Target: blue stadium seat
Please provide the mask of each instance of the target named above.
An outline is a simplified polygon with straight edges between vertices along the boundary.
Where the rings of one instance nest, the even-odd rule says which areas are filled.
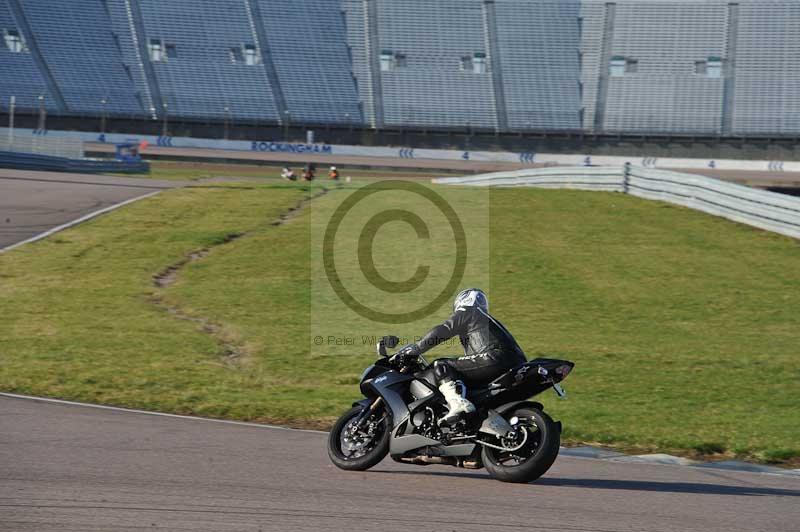
[[[146,41],[162,40],[164,44],[174,46],[174,56],[152,63],[163,100],[168,104],[168,114],[187,117],[224,119],[228,116],[236,119],[278,121],[278,111],[263,63],[248,65],[237,59],[234,49],[240,49],[247,45],[258,46],[258,38],[244,3],[240,0],[219,0],[204,3],[201,10],[195,0],[140,0]]]
[[[518,1],[497,2],[497,26],[502,29],[497,33],[501,49],[500,61],[502,66],[505,102],[508,115],[508,125],[510,130],[556,130],[560,129],[577,130],[581,129],[579,76],[580,68],[578,50],[580,46],[579,18],[580,12],[580,2],[576,0],[562,0],[558,2]]]
[[[372,83],[380,83],[385,125],[407,126],[497,128],[497,115],[490,71],[476,74],[470,65],[462,65],[462,58],[488,54],[485,37],[482,2],[457,0],[408,0],[400,3],[390,0],[375,0],[377,13],[377,42],[369,42],[361,2],[351,1],[345,3],[349,22],[348,28],[354,54],[364,54],[372,59],[354,62],[363,101],[370,101]],[[385,54],[385,69],[381,71],[379,80],[371,81],[370,62],[380,53]]]
[[[339,3],[329,0],[258,0],[276,70],[285,95],[291,121],[318,123],[362,123],[358,96],[346,43],[344,20]]]
[[[56,109],[55,103],[44,79],[29,51],[18,53],[10,51],[4,41],[0,41],[0,109],[8,109],[11,96],[16,96],[16,107],[21,110],[39,108],[39,95],[44,96],[43,102],[46,108],[51,111]],[[20,25],[12,15],[7,0],[0,0],[0,38],[4,38],[4,33],[10,30],[21,32]]]
[[[123,115],[141,115],[143,110],[131,78],[123,66],[120,51],[110,29],[110,17],[101,0],[83,0],[79,2],[53,2],[49,0],[25,0],[22,4],[28,22],[36,38],[36,43],[43,56],[46,66],[56,81],[69,111],[98,114],[104,112]]]
[[[50,112],[89,116],[112,115],[154,119],[164,116],[219,122],[226,119],[251,122],[444,129],[489,129],[497,131],[561,130],[594,132],[725,135],[800,134],[800,63],[796,44],[800,41],[800,3],[796,0],[700,0],[619,0],[335,0],[0,0],[0,109],[6,110],[13,94],[20,112],[34,112],[43,104]],[[24,38],[28,48],[13,51],[16,34]]]

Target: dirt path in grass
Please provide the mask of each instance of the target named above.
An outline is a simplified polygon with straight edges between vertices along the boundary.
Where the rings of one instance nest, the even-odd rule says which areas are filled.
[[[223,325],[205,317],[192,315],[179,307],[166,301],[164,291],[176,282],[181,272],[188,264],[199,261],[206,257],[216,248],[223,246],[252,234],[251,232],[230,233],[224,239],[212,246],[205,247],[191,251],[182,258],[174,263],[169,265],[153,276],[153,283],[158,290],[150,299],[153,304],[178,319],[189,321],[197,324],[201,331],[212,336],[220,346],[220,356],[225,364],[234,364],[245,356],[245,349],[238,343],[227,335]],[[294,205],[289,207],[270,223],[270,226],[278,226],[288,223],[295,217],[311,202],[328,193],[329,189],[323,188],[316,192],[310,192]]]

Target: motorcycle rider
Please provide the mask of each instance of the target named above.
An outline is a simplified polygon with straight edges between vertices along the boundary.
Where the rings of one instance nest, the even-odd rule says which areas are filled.
[[[420,355],[441,343],[457,335],[464,349],[464,356],[455,359],[449,358],[437,359],[432,363],[439,387],[449,407],[447,415],[441,420],[441,424],[450,424],[464,415],[475,411],[475,406],[466,397],[465,381],[474,384],[486,382],[527,361],[524,353],[509,331],[488,312],[488,298],[481,289],[469,288],[460,292],[454,300],[453,313],[446,321],[430,330],[419,342],[407,345],[394,355],[398,357],[411,357]]]

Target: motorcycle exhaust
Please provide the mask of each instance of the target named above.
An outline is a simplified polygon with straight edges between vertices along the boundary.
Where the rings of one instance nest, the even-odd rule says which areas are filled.
[[[412,457],[401,457],[399,461],[416,465],[457,465],[456,457],[446,456],[429,456],[419,455]]]
[[[466,469],[479,469],[483,468],[483,463],[479,456],[474,458],[459,459],[458,467]]]

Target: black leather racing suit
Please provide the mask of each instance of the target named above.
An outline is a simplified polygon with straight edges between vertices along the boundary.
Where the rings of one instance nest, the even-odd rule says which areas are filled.
[[[512,368],[526,362],[524,353],[511,334],[501,323],[476,305],[459,309],[443,323],[430,330],[416,345],[420,354],[453,337],[458,336],[464,349],[464,356],[454,359],[437,359],[433,365],[438,382],[461,379],[468,385],[485,383]]]

